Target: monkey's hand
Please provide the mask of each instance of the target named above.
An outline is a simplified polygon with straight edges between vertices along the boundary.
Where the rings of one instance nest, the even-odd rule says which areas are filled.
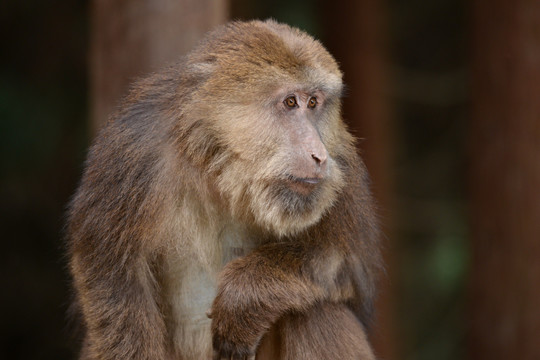
[[[242,317],[235,318],[235,314],[236,309],[230,309],[226,310],[218,303],[222,302],[218,300],[214,302],[212,309],[208,314],[212,321],[213,347],[214,351],[213,358],[215,360],[227,359],[242,360],[254,360],[256,347],[261,337],[254,330],[247,326],[243,328],[239,328],[240,324],[236,324]]]
[[[218,289],[218,293],[214,301],[211,309],[207,314],[212,320],[211,326],[213,338],[214,360],[228,359],[241,360],[254,360],[257,346],[262,336],[266,332],[268,320],[263,317],[257,310],[255,304],[250,304],[251,300],[249,295],[253,293],[253,290],[248,283],[241,284],[242,280],[238,277],[233,276],[231,268],[226,268]]]
[[[303,311],[319,300],[326,298],[325,292],[320,286],[304,275],[301,269],[306,265],[300,259],[305,259],[301,246],[296,247],[275,244],[261,247],[252,253],[229,263],[222,271],[218,283],[218,291],[209,315],[212,319],[212,328],[214,352],[214,359],[253,359],[257,348],[262,337],[281,316],[290,311]]]

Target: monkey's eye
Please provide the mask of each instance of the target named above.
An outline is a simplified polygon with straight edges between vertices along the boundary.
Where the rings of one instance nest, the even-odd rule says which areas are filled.
[[[284,102],[287,107],[292,108],[297,106],[297,102],[295,97],[294,96],[290,96],[286,98]]]
[[[318,103],[316,98],[315,97],[311,97],[308,102],[307,106],[311,109],[315,108]]]

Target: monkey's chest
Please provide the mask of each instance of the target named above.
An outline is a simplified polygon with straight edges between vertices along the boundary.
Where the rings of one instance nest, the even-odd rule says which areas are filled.
[[[256,238],[242,228],[234,226],[228,226],[220,231],[214,232],[213,237],[208,237],[204,239],[197,239],[192,241],[193,248],[178,256],[172,255],[168,260],[166,286],[168,299],[171,307],[174,326],[182,327],[184,333],[191,328],[198,328],[202,326],[209,326],[210,320],[206,314],[211,306],[216,294],[217,280],[219,273],[226,264],[236,258],[246,255],[254,249],[258,242]]]

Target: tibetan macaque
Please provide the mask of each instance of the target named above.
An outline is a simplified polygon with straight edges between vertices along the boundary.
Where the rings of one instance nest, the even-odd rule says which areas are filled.
[[[85,332],[80,359],[374,359],[364,331],[372,312],[376,275],[380,269],[377,223],[366,170],[355,150],[355,141],[346,129],[340,114],[342,75],[336,62],[317,40],[294,28],[271,21],[233,22],[212,32],[182,61],[135,84],[107,126],[102,130],[90,150],[81,183],[70,205],[68,227],[70,266]]]

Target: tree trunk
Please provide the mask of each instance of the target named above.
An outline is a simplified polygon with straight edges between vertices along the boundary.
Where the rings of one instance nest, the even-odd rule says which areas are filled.
[[[91,50],[90,54],[91,114],[91,129],[92,135],[104,124],[120,99],[126,92],[130,83],[136,78],[156,69],[188,52],[208,30],[227,20],[228,12],[228,1],[222,0],[93,0],[91,4]]]
[[[527,360],[540,359],[540,58],[540,2],[536,0],[476,0],[473,11],[474,26],[473,53],[473,114],[471,136],[471,224],[473,251],[470,294],[471,305],[470,314],[471,325],[469,354],[471,359],[480,360],[514,359]]]
[[[386,9],[379,0],[349,0],[340,2],[339,6],[329,1],[323,10],[324,34],[324,43],[340,64],[346,86],[344,101],[343,115],[351,130],[360,140],[359,145],[363,157],[373,179],[373,190],[382,210],[383,230],[387,238],[391,238],[391,197],[392,190],[390,158],[392,137],[388,107],[386,39],[384,15]],[[381,295],[377,305],[377,314],[372,339],[377,355],[385,359],[391,360],[396,358],[396,342],[393,323],[393,298],[389,280],[385,277],[381,282]],[[387,268],[388,277],[391,276],[394,260],[389,251],[383,254]],[[389,248],[387,243],[384,248]]]

